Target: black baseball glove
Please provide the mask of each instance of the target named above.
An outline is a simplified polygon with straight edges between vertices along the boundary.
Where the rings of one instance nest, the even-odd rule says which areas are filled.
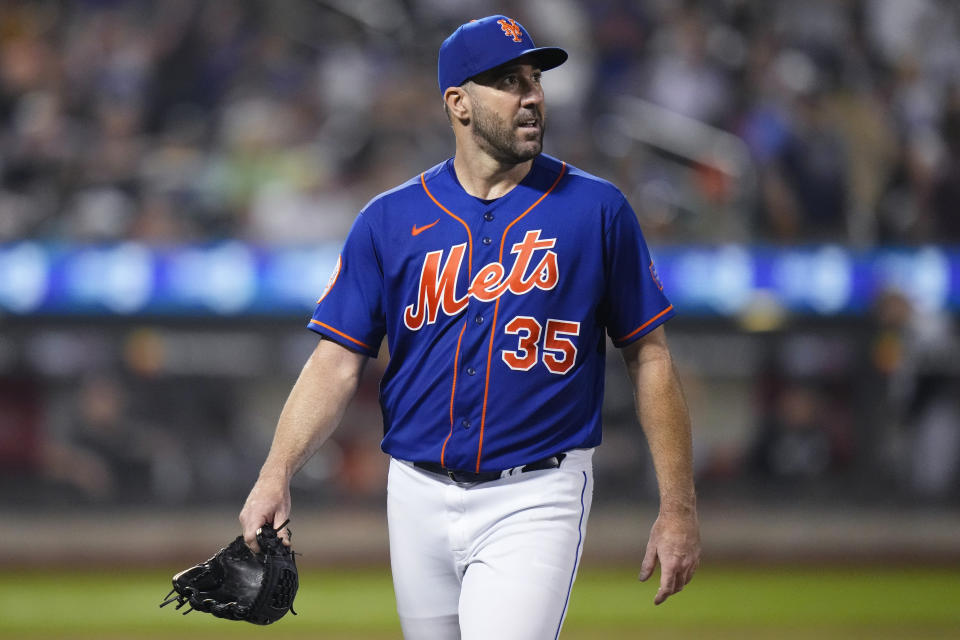
[[[172,580],[173,588],[159,607],[177,602],[176,610],[189,603],[190,607],[184,615],[193,610],[209,613],[220,618],[245,621],[261,625],[271,624],[285,615],[288,610],[297,615],[293,608],[293,601],[299,585],[298,574],[292,549],[283,544],[275,529],[265,523],[257,532],[257,541],[262,552],[254,554],[240,536],[208,560],[175,575]],[[285,521],[279,528],[287,526]]]

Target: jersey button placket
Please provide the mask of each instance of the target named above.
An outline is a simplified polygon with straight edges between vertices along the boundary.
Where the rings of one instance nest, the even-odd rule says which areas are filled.
[[[490,246],[493,241],[489,234],[489,232],[481,237],[481,243],[485,246]],[[495,218],[494,212],[488,211],[483,214],[483,219],[487,222],[492,222]]]
[[[480,223],[478,231],[481,238],[481,247],[476,257],[478,264],[485,265],[498,260],[498,256],[493,252],[493,240],[491,236],[495,235],[495,231],[488,223],[493,222],[497,216],[491,211],[486,211],[481,215],[484,222]],[[478,330],[485,322],[484,309],[491,308],[490,303],[477,303],[471,300],[471,310],[477,310],[474,316],[474,322]]]
[[[472,404],[460,404],[472,396],[479,398],[483,392],[482,364],[470,359],[460,365],[463,376],[461,384],[464,388],[463,396],[458,392],[456,401],[458,410],[465,410],[456,418],[455,423],[462,432],[469,432],[478,424],[479,416],[468,415],[476,406]],[[474,275],[482,266],[498,260],[498,256],[495,252],[493,237],[499,232],[489,224],[497,218],[492,211],[482,212],[482,219],[475,231],[475,237],[480,237],[480,243],[474,246]],[[493,310],[493,303],[479,301],[471,298],[468,303],[468,317],[472,316],[473,320],[471,323],[480,336],[486,336],[486,316]],[[483,353],[484,363],[486,359],[485,339],[480,338],[484,346]]]

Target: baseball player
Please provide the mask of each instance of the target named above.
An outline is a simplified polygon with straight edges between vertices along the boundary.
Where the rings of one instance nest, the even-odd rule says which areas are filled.
[[[541,153],[546,116],[540,74],[565,62],[568,53],[556,47],[537,48],[524,28],[510,17],[495,15],[461,25],[439,48],[438,84],[456,143],[455,155],[372,200],[359,214],[308,327],[322,336],[282,410],[269,455],[239,517],[247,542],[255,547],[255,530],[265,522],[280,526],[290,514],[289,479],[333,432],[356,388],[366,358],[376,356],[385,337],[390,357],[380,388],[384,427],[382,449],[391,456],[387,508],[392,572],[402,630],[406,639],[557,638],[565,615],[583,546],[593,489],[591,456],[600,441],[606,336],[621,350],[635,389],[639,417],[653,457],[661,495],[661,509],[651,531],[639,578],[648,579],[659,561],[662,575],[656,605],[688,584],[699,561],[699,538],[692,473],[689,418],[661,325],[675,313],[664,294],[634,213],[621,192],[609,183]]]

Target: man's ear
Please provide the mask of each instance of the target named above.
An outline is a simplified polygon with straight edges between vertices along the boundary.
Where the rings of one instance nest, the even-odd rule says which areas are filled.
[[[451,120],[455,119],[463,123],[469,120],[470,116],[470,96],[462,85],[457,87],[449,87],[445,92],[443,97],[446,111]]]

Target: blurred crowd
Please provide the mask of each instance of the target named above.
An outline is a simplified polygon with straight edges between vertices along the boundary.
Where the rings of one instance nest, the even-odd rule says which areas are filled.
[[[239,504],[255,479],[285,397],[316,340],[296,321],[231,325],[116,323],[109,325],[7,327],[0,336],[0,505],[38,506]],[[729,499],[810,506],[862,504],[917,505],[960,503],[960,335],[950,317],[919,312],[905,295],[893,292],[884,295],[872,315],[855,322],[793,322],[785,331],[740,333],[724,326],[672,322],[668,332],[693,419],[696,478],[701,496],[706,502]],[[379,449],[382,427],[378,397],[380,376],[387,363],[386,353],[367,365],[358,392],[334,436],[295,478],[294,488],[313,501],[381,503],[389,460]],[[656,481],[636,422],[632,391],[616,348],[608,352],[603,441],[596,454],[599,493],[605,503],[657,499]]]
[[[235,237],[272,246],[342,240],[357,211],[369,198],[453,153],[435,81],[436,50],[444,35],[468,18],[499,12],[516,16],[541,44],[558,44],[570,50],[571,61],[545,77],[550,119],[546,151],[613,180],[628,194],[654,241],[843,241],[860,246],[960,241],[960,4],[946,0],[504,0],[354,0],[72,0],[9,0],[0,4],[0,242],[29,238],[58,241],[134,240],[158,245]]]

